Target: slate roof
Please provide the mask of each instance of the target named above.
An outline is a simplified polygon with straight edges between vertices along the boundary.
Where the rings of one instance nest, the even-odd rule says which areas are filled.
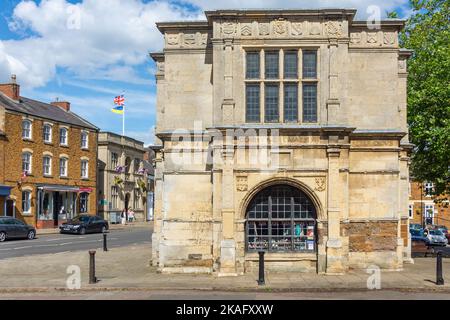
[[[23,97],[20,97],[20,101],[13,100],[1,93],[0,94],[0,104],[4,106],[8,110],[26,114],[66,124],[78,126],[95,130],[99,130],[100,129],[71,111],[66,111],[59,107],[49,104]]]

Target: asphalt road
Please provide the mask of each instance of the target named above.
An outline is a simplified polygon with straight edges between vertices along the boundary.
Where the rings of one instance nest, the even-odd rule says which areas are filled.
[[[8,258],[42,254],[48,254],[72,251],[77,251],[103,248],[103,236],[100,232],[96,234],[77,235],[67,234],[61,234],[41,235],[33,240],[11,240],[0,243],[0,260]],[[132,245],[134,244],[151,243],[151,234],[152,230],[149,228],[132,227],[121,230],[110,230],[107,237],[107,242],[108,248],[113,248]]]
[[[50,299],[65,300],[201,300],[219,300],[224,304],[228,304],[224,301],[231,300],[337,300],[433,300],[449,300],[450,296],[449,292],[412,292],[385,290],[364,291],[312,292],[229,292],[214,291],[174,290],[161,291],[157,290],[151,291],[84,291],[63,292],[59,291],[39,293],[0,293],[0,300],[17,299],[26,299],[46,300]],[[195,305],[201,306],[201,302]]]

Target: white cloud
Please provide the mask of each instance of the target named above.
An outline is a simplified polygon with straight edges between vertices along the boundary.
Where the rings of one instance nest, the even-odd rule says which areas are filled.
[[[32,1],[22,1],[15,7],[12,20],[9,24],[10,29],[20,32],[30,30],[34,35],[25,39],[3,41],[0,50],[0,66],[6,65],[5,58],[9,56],[8,73],[16,73],[23,85],[33,87],[43,86],[55,76],[57,66],[75,74],[89,79],[102,78],[138,83],[143,83],[144,79],[139,78],[131,67],[144,63],[148,58],[148,51],[161,49],[163,39],[155,26],[156,21],[198,19],[198,15],[190,13],[182,7],[174,5],[166,1],[154,1],[146,4],[139,0],[85,0],[75,5],[69,3],[65,0],[43,0],[38,4]],[[17,61],[11,63],[11,56]]]

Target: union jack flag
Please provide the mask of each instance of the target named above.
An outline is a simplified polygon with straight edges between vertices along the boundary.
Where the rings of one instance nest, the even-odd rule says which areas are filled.
[[[119,95],[121,96],[116,96],[114,99],[114,104],[118,105],[119,106],[123,106],[125,101],[124,95]]]

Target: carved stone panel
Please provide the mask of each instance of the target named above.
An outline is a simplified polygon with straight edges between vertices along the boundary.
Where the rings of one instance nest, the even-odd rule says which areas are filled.
[[[285,20],[277,20],[273,22],[273,25],[274,35],[278,36],[282,36],[287,34],[287,24]]]
[[[252,36],[252,24],[250,23],[244,23],[242,24],[241,25],[241,35],[244,36]]]
[[[342,23],[338,21],[329,21],[328,23],[327,21],[326,28],[327,34],[329,37],[336,38],[341,37],[343,32],[342,29]]]
[[[315,190],[320,192],[325,191],[326,187],[326,179],[323,177],[319,177],[321,178],[315,178],[315,182],[316,184]]]
[[[222,33],[224,37],[231,37],[235,35],[236,31],[236,23],[233,21],[224,21],[226,22],[222,23]]]
[[[179,45],[179,41],[180,35],[178,34],[166,34],[166,39],[167,45],[172,46],[174,46]]]
[[[259,26],[259,35],[262,36],[268,36],[270,33],[270,27],[269,23],[260,23]]]
[[[309,23],[309,34],[313,36],[318,36],[322,34],[322,24],[318,22],[311,22],[313,23]]]
[[[301,22],[293,22],[291,25],[291,34],[294,36],[299,36],[303,35],[304,30],[303,23]]]
[[[248,189],[248,181],[247,176],[237,176],[236,181],[236,190],[242,192],[247,191]]]

